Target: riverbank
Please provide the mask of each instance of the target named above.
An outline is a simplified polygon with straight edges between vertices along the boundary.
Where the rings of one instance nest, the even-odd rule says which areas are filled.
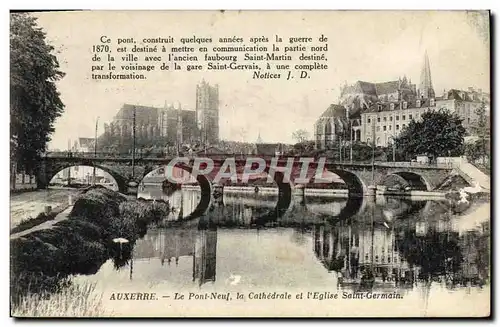
[[[263,187],[259,186],[256,191],[256,186],[224,186],[223,191],[229,193],[253,193],[267,195],[276,195],[280,192],[278,187]],[[324,189],[308,188],[304,188],[305,195],[333,195],[331,196],[340,195],[348,195],[348,189]],[[190,190],[194,190],[201,191],[200,186],[196,185],[183,185],[182,189]],[[302,191],[302,189],[297,189],[292,192],[296,192]]]
[[[49,295],[62,290],[67,286],[69,276],[75,274],[88,274],[95,273],[106,260],[112,258],[117,267],[125,265],[130,257],[131,250],[137,239],[144,235],[150,223],[162,220],[168,213],[170,209],[168,203],[159,201],[136,200],[128,201],[123,195],[102,187],[94,187],[85,191],[76,201],[65,219],[57,222],[47,228],[34,230],[10,240],[11,257],[11,296],[13,311],[15,313],[15,307],[21,305],[24,298],[38,294]]]
[[[24,222],[34,219],[42,214],[47,214],[46,209],[47,207],[51,207],[51,212],[56,212],[56,214],[64,210],[70,205],[69,200],[70,196],[74,198],[83,190],[56,190],[46,189],[32,192],[13,194],[10,195],[10,228],[12,229]]]

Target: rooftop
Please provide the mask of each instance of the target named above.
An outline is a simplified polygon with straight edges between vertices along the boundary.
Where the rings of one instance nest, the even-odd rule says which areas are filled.
[[[417,104],[418,100],[411,101],[397,102],[381,102],[375,103],[369,106],[364,112],[365,113],[381,112],[386,111],[403,110],[419,108],[427,108],[431,106],[431,99],[421,99],[419,107]],[[436,103],[439,99],[435,99],[433,107],[435,107]],[[404,108],[404,103],[406,102],[406,108]],[[392,103],[394,106],[392,110],[391,107]]]

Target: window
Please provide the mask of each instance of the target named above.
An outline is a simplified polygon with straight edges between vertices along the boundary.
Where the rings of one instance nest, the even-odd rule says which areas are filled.
[[[416,103],[416,107],[419,108],[420,108],[421,104],[421,100],[417,100]]]
[[[412,114],[409,114],[409,120],[412,120]]]
[[[396,125],[396,130],[399,130],[399,125]]]
[[[376,140],[376,144],[379,145],[380,145],[380,138],[379,136]]]
[[[380,131],[380,126],[377,126],[377,131]]]
[[[380,122],[381,120],[379,116],[377,119],[377,122]]]
[[[389,125],[389,130],[392,130],[392,125]]]
[[[393,121],[393,116],[388,117],[390,118],[390,121]]]
[[[380,111],[382,110],[382,105],[378,104],[377,107],[379,112]]]
[[[391,258],[389,256],[387,260],[388,260],[388,263],[391,263]]]
[[[390,110],[394,110],[394,103],[391,103],[390,106]]]
[[[378,262],[379,261],[379,257],[377,254],[375,257],[375,261]]]
[[[371,142],[371,138],[368,137],[367,139],[367,143],[370,143]]]
[[[403,109],[407,109],[407,103],[405,100],[403,103]]]
[[[383,118],[384,122],[387,121],[387,117],[385,115]]]
[[[367,120],[368,123],[371,123],[371,119],[369,117]]]
[[[399,115],[396,115],[396,121],[399,121]]]
[[[467,118],[468,124],[470,124],[470,118]]]
[[[405,128],[406,126],[406,124],[402,124],[402,127]]]
[[[383,126],[383,131],[386,131],[386,126]]]
[[[406,115],[402,115],[402,120],[406,120]]]

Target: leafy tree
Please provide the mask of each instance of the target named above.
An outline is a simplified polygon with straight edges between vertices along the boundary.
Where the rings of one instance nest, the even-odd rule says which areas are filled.
[[[484,158],[483,154],[484,152],[483,146],[481,140],[476,140],[476,141],[468,143],[465,144],[465,154],[467,157],[469,161],[474,162],[482,157]]]
[[[292,133],[292,137],[297,143],[301,143],[306,142],[309,138],[309,134],[306,130],[302,129],[300,129]]]
[[[54,53],[54,48],[46,42],[46,35],[41,28],[37,26],[36,18],[25,13],[15,13],[11,15],[10,26],[10,111],[11,121],[10,125],[11,139],[11,159],[15,161],[19,167],[31,172],[36,168],[36,164],[40,156],[45,152],[47,144],[50,140],[50,136],[54,131],[53,122],[62,114],[64,107],[57,90],[55,82],[64,77],[64,73],[59,70],[59,63]]]
[[[296,143],[293,147],[290,152],[292,152],[289,154],[298,155],[308,155],[312,154],[315,150],[315,142],[313,141],[301,141],[303,142]]]
[[[480,148],[479,156],[475,159],[481,158],[482,156],[483,162],[483,166],[485,163],[486,157],[489,156],[489,142],[490,136],[489,119],[486,110],[486,105],[483,101],[480,106],[475,110],[476,118],[474,122],[471,127],[471,131],[478,136],[479,150]]]
[[[463,152],[464,138],[466,131],[462,124],[461,118],[445,109],[441,109],[436,111],[427,111],[421,115],[421,120],[416,121],[412,120],[394,140],[396,147],[406,154],[407,159],[412,158],[418,155],[427,155],[435,158],[439,156],[460,156]]]

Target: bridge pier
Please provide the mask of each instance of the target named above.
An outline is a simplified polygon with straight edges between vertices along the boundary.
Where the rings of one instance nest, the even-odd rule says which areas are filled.
[[[296,186],[293,191],[293,202],[302,206],[305,205],[305,187],[302,185],[296,185]]]
[[[375,197],[376,196],[377,186],[375,185],[369,185],[367,188],[367,196],[371,197]]]
[[[220,205],[223,204],[224,186],[220,185],[217,185],[216,187],[215,185],[212,194],[212,199],[213,203]]]

